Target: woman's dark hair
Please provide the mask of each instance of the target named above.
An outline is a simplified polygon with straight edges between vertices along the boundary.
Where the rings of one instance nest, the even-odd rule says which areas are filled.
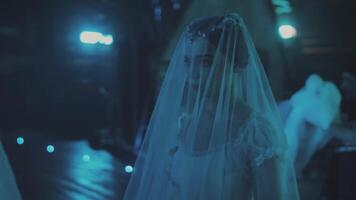
[[[195,38],[200,37],[208,38],[207,39],[213,46],[217,47],[221,38],[224,27],[233,26],[237,26],[232,28],[238,27],[238,31],[237,36],[234,43],[228,43],[228,37],[224,37],[223,46],[220,48],[223,54],[226,55],[226,51],[231,52],[235,48],[237,49],[236,54],[234,57],[234,62],[236,67],[242,69],[246,67],[248,63],[248,51],[241,28],[240,29],[239,19],[230,15],[224,16],[218,16],[198,18],[191,23],[190,24],[187,31],[189,35],[189,39],[193,42]],[[226,20],[227,18],[232,20]],[[233,56],[232,54],[227,56]]]

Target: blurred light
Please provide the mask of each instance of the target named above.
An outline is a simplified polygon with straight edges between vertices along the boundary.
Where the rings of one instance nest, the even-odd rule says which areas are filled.
[[[101,41],[100,39],[99,43],[107,45],[111,45],[113,43],[113,39],[112,35],[105,35],[107,36],[102,36]]]
[[[133,171],[133,167],[129,165],[128,164],[125,168],[125,172],[128,173],[132,173]]]
[[[98,44],[98,43],[106,45],[111,45],[113,42],[113,37],[111,34],[105,35],[99,32],[87,31],[82,31],[80,35],[80,41],[85,44]]]
[[[86,154],[84,155],[83,155],[82,159],[84,159],[82,160],[86,162],[90,161],[90,156]]]
[[[158,5],[156,5],[154,9],[154,17],[156,21],[161,21],[162,15],[162,10],[160,6]]]
[[[46,148],[48,153],[52,153],[56,150],[55,149],[53,145],[48,145],[47,148]]]
[[[285,14],[291,13],[293,10],[293,9],[289,1],[290,0],[272,0],[272,4],[274,5],[276,14],[280,15]]]
[[[102,36],[102,34],[98,32],[83,31],[80,35],[80,41],[83,43],[90,44],[94,44],[98,43]]]
[[[20,145],[24,144],[24,138],[22,137],[17,137],[17,144]]]
[[[180,9],[181,8],[181,4],[178,2],[174,2],[173,5],[173,9],[176,10]]]
[[[279,32],[280,36],[284,39],[289,39],[295,37],[296,37],[297,33],[296,28],[294,26],[290,25],[281,25],[278,30],[279,30]]]

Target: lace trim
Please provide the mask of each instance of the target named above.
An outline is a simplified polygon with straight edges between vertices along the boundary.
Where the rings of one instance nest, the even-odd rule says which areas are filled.
[[[261,166],[264,162],[265,161],[274,157],[281,157],[282,154],[281,151],[278,150],[274,148],[269,148],[263,151],[263,152],[259,154],[257,158],[254,159],[255,163],[254,163],[257,167]]]
[[[169,184],[168,186],[172,191],[168,193],[169,195],[169,199],[172,200],[179,199],[181,192],[181,187],[179,183],[173,178],[172,173],[172,169],[173,165],[172,163],[175,155],[178,149],[178,146],[173,146],[169,151],[169,161],[166,166],[164,171],[167,177],[168,183]]]
[[[175,152],[176,150],[177,152],[178,148],[182,151],[186,152],[194,156],[200,156],[205,155],[208,153],[212,153],[217,152],[229,146],[235,146],[243,144],[241,141],[243,136],[243,134],[242,134],[238,137],[222,145],[217,148],[209,150],[201,151],[196,151],[192,152],[184,149],[185,148],[180,148],[181,144],[179,144],[176,146],[171,148],[171,150],[174,148],[176,148]],[[240,132],[245,132],[254,120],[256,120],[256,114],[253,110],[245,120],[245,124],[244,122],[243,125],[239,127],[237,131]],[[183,120],[188,117],[189,117],[186,113],[182,113],[178,119],[178,127],[180,130],[178,135],[176,136],[179,138],[183,135],[181,135]]]
[[[258,167],[262,165],[265,161],[274,157],[283,158],[285,154],[285,150],[282,149],[275,146],[264,149],[260,149],[262,148],[255,146],[257,147],[252,147],[252,149],[255,149],[258,156],[254,159],[254,165]],[[254,120],[258,120],[258,116],[256,116],[256,113],[252,113],[254,114],[254,117],[250,118],[251,119],[245,128],[249,128],[247,127],[252,126],[254,125],[252,124],[257,122]]]

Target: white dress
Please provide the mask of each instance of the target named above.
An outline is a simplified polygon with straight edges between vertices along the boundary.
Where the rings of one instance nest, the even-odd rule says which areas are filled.
[[[240,199],[242,200],[253,199],[255,188],[254,170],[258,170],[258,167],[262,165],[265,160],[283,156],[282,152],[275,148],[275,144],[270,143],[269,141],[274,141],[271,137],[275,135],[272,131],[268,123],[260,116],[253,112],[245,121],[238,132],[242,133],[233,143],[227,144],[213,152],[194,154],[188,153],[178,146],[172,147],[172,154],[171,161],[166,168],[166,174],[170,184],[166,186],[166,191],[169,195],[169,199],[184,200],[204,199],[209,200],[214,200],[221,199],[225,200]],[[215,166],[209,161],[214,160],[220,160],[225,159],[224,173],[224,177],[220,177],[221,173],[221,166]],[[200,166],[208,166],[209,164],[209,172],[202,171]],[[215,184],[220,182],[221,178],[224,178],[224,186]],[[180,169],[187,169],[191,169],[189,172],[192,176],[186,175],[187,171]],[[184,180],[184,177],[194,177],[189,180]],[[204,193],[198,193],[195,191],[205,191]],[[204,184],[204,189],[202,190],[202,181]],[[204,174],[209,174],[208,178]],[[225,189],[220,191],[220,187]],[[199,162],[199,166],[195,165]],[[185,183],[191,183],[188,185]]]
[[[152,115],[126,191],[124,196],[124,200],[199,200],[266,199],[298,199],[297,187],[292,164],[286,157],[287,145],[275,100],[255,47],[241,17],[236,12],[221,16],[210,16],[196,19],[191,22],[183,33],[172,56]]]

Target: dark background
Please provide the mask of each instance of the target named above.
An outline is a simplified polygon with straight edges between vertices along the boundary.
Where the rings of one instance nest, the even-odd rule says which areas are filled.
[[[46,156],[41,145],[56,143],[65,149],[56,155],[66,157],[71,153],[65,145],[88,143],[87,149],[105,150],[116,159],[117,165],[132,164],[138,147],[143,136],[158,93],[162,79],[178,36],[186,24],[195,17],[233,12],[238,12],[244,18],[254,40],[276,96],[279,101],[286,99],[304,84],[305,79],[312,73],[317,73],[327,80],[331,80],[340,85],[342,72],[350,72],[356,74],[355,52],[356,38],[355,17],[356,2],[347,0],[285,0],[293,10],[289,13],[279,15],[274,10],[278,7],[268,0],[224,0],[220,1],[212,0],[71,0],[12,0],[0,2],[0,127],[2,138],[25,199],[36,199],[45,183],[54,172],[60,174],[60,168],[55,170],[58,161]],[[82,45],[79,40],[80,31],[89,29],[112,34],[114,39],[113,45]],[[298,34],[296,38],[289,40],[284,40],[279,37],[277,30],[279,21],[287,18],[297,28]],[[355,117],[354,103],[343,101],[343,111]],[[14,142],[18,136],[25,137],[26,145],[22,151]],[[112,197],[103,195],[102,199],[115,199],[122,195],[122,189],[120,194]],[[38,178],[35,174],[47,170],[46,177]],[[47,193],[50,200],[58,190],[54,189]],[[116,183],[124,187],[127,175],[118,173],[124,177],[122,182]],[[24,157],[30,165],[24,170]],[[87,199],[101,199],[96,196],[87,195]],[[54,181],[52,188],[62,187]],[[37,181],[38,185],[31,187],[29,183]],[[77,193],[90,194],[86,189]],[[40,168],[35,163],[44,163]],[[57,199],[71,199],[63,196]],[[63,164],[64,169],[71,164]]]

